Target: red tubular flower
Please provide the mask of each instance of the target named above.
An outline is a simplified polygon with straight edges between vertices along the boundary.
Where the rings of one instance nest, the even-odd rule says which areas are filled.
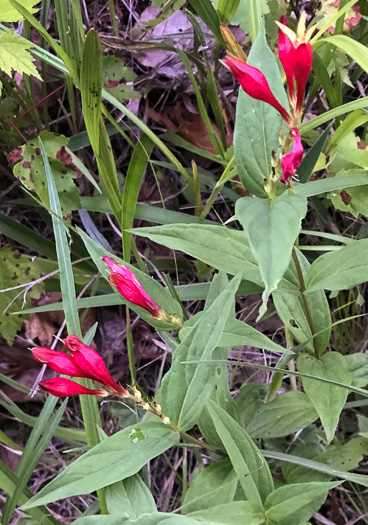
[[[105,397],[110,394],[106,390],[98,389],[93,389],[87,388],[73,381],[63,378],[59,377],[54,379],[44,380],[39,383],[42,388],[46,391],[55,396],[60,397],[67,397],[77,395],[92,395],[101,397]]]
[[[47,364],[51,369],[59,373],[65,374],[74,377],[86,377],[85,373],[82,369],[78,367],[73,357],[65,353],[52,350],[48,348],[39,347],[32,349],[32,353],[35,360],[39,362]]]
[[[126,390],[115,382],[111,377],[101,356],[91,348],[86,345],[75,335],[72,335],[65,338],[64,343],[66,347],[73,355],[72,359],[74,360],[76,367],[83,371],[83,376],[78,376],[80,377],[89,378],[99,382],[110,389],[112,393],[116,393],[123,397],[127,394]],[[65,371],[64,373],[69,373]]]
[[[135,275],[128,267],[118,264],[112,259],[104,255],[103,259],[112,272],[108,277],[111,284],[117,287],[118,290],[121,295],[130,302],[144,309],[157,319],[165,320],[166,316],[164,310],[156,304],[152,298],[148,295]]]
[[[299,132],[297,128],[290,130],[294,140],[293,148],[290,153],[289,153],[283,157],[282,162],[283,176],[279,179],[283,181],[288,181],[289,178],[295,175],[302,161],[303,155],[303,148]]]
[[[271,105],[279,112],[286,123],[289,124],[291,120],[291,116],[287,112],[276,99],[272,92],[266,79],[262,72],[258,69],[249,65],[243,61],[233,57],[227,57],[224,61],[225,65],[230,69],[232,74],[238,81],[245,92],[250,96],[255,99],[263,101]]]
[[[300,113],[303,105],[305,87],[311,70],[313,57],[312,56],[312,48],[309,42],[311,36],[315,28],[315,26],[306,31],[306,14],[303,12],[299,21],[296,34],[287,25],[286,19],[283,15],[280,22],[276,22],[279,27],[279,57],[285,72],[289,89],[290,99],[297,112]],[[296,92],[295,94],[294,80],[296,87]]]

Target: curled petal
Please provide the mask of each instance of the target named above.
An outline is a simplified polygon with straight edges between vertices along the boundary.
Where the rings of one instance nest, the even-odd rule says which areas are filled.
[[[283,181],[288,181],[288,179],[296,174],[299,167],[302,161],[303,155],[303,148],[299,132],[297,128],[293,128],[291,132],[294,139],[294,143],[291,152],[283,157],[282,162],[283,176],[279,179]]]
[[[86,377],[83,370],[76,365],[75,359],[71,356],[65,353],[52,350],[48,348],[40,347],[32,349],[32,353],[35,360],[39,362],[47,364],[54,371],[59,373],[68,375],[72,377]]]
[[[146,310],[154,317],[158,319],[165,319],[165,313],[162,308],[158,306],[155,302],[147,293],[133,272],[128,267],[118,264],[112,259],[106,256],[103,257],[104,262],[108,265],[112,272],[109,276],[109,280],[112,285],[116,286],[121,295],[130,302]]]
[[[271,105],[279,112],[286,123],[290,123],[291,118],[287,111],[280,104],[272,93],[266,78],[260,70],[247,64],[247,63],[235,58],[228,57],[223,61],[238,81],[245,92],[250,96],[255,99],[263,101]]]
[[[75,335],[72,335],[65,338],[64,343],[67,349],[72,352],[74,361],[75,361],[77,367],[82,370],[84,375],[81,377],[89,378],[99,382],[118,394],[123,397],[125,397],[127,393],[125,389],[118,385],[111,377],[101,356],[95,351],[84,343]]]
[[[101,397],[105,397],[110,394],[106,390],[98,389],[91,389],[83,386],[73,381],[64,378],[58,377],[58,378],[46,380],[41,381],[39,384],[41,388],[53,395],[59,397],[67,397],[77,395],[92,395]]]

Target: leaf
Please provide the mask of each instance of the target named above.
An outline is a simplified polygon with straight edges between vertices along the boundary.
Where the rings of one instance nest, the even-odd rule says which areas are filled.
[[[234,278],[203,315],[201,319],[196,322],[191,332],[186,336],[175,350],[172,367],[163,379],[161,388],[158,395],[159,401],[163,408],[163,411],[178,428],[183,431],[190,429],[196,424],[201,413],[214,388],[214,378],[212,366],[200,362],[211,359],[212,353],[217,346],[227,319],[234,302],[234,297],[240,281],[240,276]],[[196,364],[183,364],[182,361],[196,361]]]
[[[271,174],[272,152],[278,155],[280,148],[279,133],[283,126],[283,120],[277,110],[267,103],[254,99],[248,95],[240,88],[237,106],[234,137],[234,154],[240,180],[249,191],[260,197],[267,197],[264,187],[264,181]],[[266,77],[272,91],[283,107],[289,107],[281,79],[280,72],[275,57],[267,45],[265,35],[264,26],[259,31],[249,54],[248,63],[252,66],[258,68]]]
[[[207,509],[190,514],[191,517],[198,520],[197,524],[204,524],[213,525],[217,524],[222,525],[259,525],[264,524],[264,515],[259,510],[255,504],[249,501],[234,501],[234,502],[213,506]]]
[[[12,312],[20,311],[25,306],[30,306],[30,302],[31,298],[37,299],[44,290],[44,284],[40,283],[35,285],[25,293],[26,287],[13,290],[5,291],[0,292],[0,332],[10,346],[11,345],[17,332],[22,328],[24,317],[22,314],[12,315]],[[36,262],[31,260],[28,256],[22,255],[17,251],[10,247],[2,247],[0,250],[0,290],[5,290],[25,284],[29,283],[41,277],[42,271],[39,267]]]
[[[368,239],[361,239],[353,242],[337,251],[324,254],[317,259],[311,266],[308,271],[306,278],[306,284],[308,296],[313,291],[326,289],[335,291],[352,288],[368,280]]]
[[[334,35],[323,39],[322,42],[331,44],[342,50],[343,52],[347,54],[366,72],[368,72],[368,55],[366,46],[356,40],[345,35]]]
[[[301,343],[308,341],[307,348],[313,351],[312,335],[310,327],[308,323],[303,298],[301,293],[294,261],[293,260],[278,288],[273,294],[273,301],[278,314],[284,324],[291,332],[296,339]],[[332,324],[329,305],[325,294],[323,290],[318,290],[308,294],[308,301],[315,330],[317,334],[315,338],[318,349],[322,353],[328,345],[330,338]],[[307,259],[300,251],[296,251],[305,281],[306,274],[310,265]]]
[[[227,319],[219,344],[220,347],[233,347],[246,345],[257,348],[260,348],[278,353],[291,354],[292,352],[275,343],[262,333],[244,322],[234,318]],[[195,320],[204,314],[200,312],[188,320],[180,331],[179,336],[181,340],[186,333],[190,331]]]
[[[358,353],[350,354],[344,356],[346,361],[347,361],[349,370],[353,378],[352,384],[355,386],[358,386],[362,388],[368,386],[368,354]]]
[[[82,239],[85,245],[87,250],[103,277],[107,280],[110,271],[103,261],[102,257],[106,255],[113,258],[118,263],[127,266],[136,276],[146,291],[158,305],[162,307],[168,314],[182,316],[182,309],[178,302],[174,300],[167,289],[146,274],[115,255],[108,252],[108,251],[97,244],[80,229],[76,228],[78,233]],[[119,303],[126,304],[143,319],[156,328],[162,330],[173,330],[172,324],[162,321],[157,320],[154,318],[142,308],[131,303],[122,297],[116,290],[116,288],[111,285],[119,299]]]
[[[1,9],[0,22],[17,22],[22,20],[22,15],[15,8],[11,6],[9,0],[1,0]],[[22,0],[22,6],[32,13],[38,12],[38,8],[34,8],[34,5],[38,3],[36,0]]]
[[[361,485],[368,488],[368,476],[360,474],[350,473],[344,472],[329,466],[321,462],[316,461],[303,457],[299,457],[295,455],[282,453],[269,450],[262,450],[262,454],[266,457],[274,460],[302,466],[315,471],[325,473],[332,477],[350,481]]]
[[[262,316],[266,311],[268,297],[277,287],[289,264],[294,243],[301,229],[301,220],[305,217],[307,209],[307,199],[295,195],[291,195],[286,191],[274,200],[246,197],[238,200],[235,207],[236,218],[240,221],[249,239],[249,243],[254,256],[258,263],[265,288],[262,296],[263,303],[258,316]]]
[[[110,515],[90,516],[82,517],[72,523],[76,525],[198,525],[199,522],[189,517],[171,513],[159,513],[157,512],[152,514],[143,514],[137,519],[130,519],[125,515]],[[202,523],[202,525],[213,525],[208,521]]]
[[[235,397],[235,401],[238,407],[239,414],[241,419],[241,425],[244,426],[250,421],[256,413],[258,409],[262,406],[262,399],[265,398],[268,392],[269,388],[267,384],[256,382],[250,382],[241,387],[238,393]]]
[[[247,500],[253,502],[260,511],[262,507],[262,503],[273,490],[273,482],[269,468],[263,457],[251,438],[243,428],[229,415],[213,401],[209,401],[207,406],[214,423],[217,432],[221,439],[242,487]]]
[[[318,383],[314,380],[302,377],[302,382],[304,390],[317,412],[325,431],[326,437],[328,443],[332,440],[338,423],[340,414],[346,401],[349,391],[336,385],[320,382]],[[343,356],[336,352],[330,352],[323,355],[320,360],[305,354],[300,355],[297,362],[299,372],[311,375],[317,378],[322,378],[336,381],[347,385],[351,379],[347,364]]]
[[[179,435],[173,431],[161,421],[146,420],[135,425],[130,426],[106,439],[91,449],[71,464],[55,479],[45,487],[22,508],[26,509],[48,503],[74,495],[89,493],[136,474],[148,461],[179,443]]]
[[[57,136],[47,131],[42,131],[39,135],[44,145],[55,182],[60,202],[63,217],[67,217],[74,210],[80,207],[79,191],[73,180],[77,174],[74,167],[65,151],[65,147],[69,141],[64,135]],[[21,148],[23,157],[21,161],[16,164],[13,169],[15,177],[16,175],[25,187],[32,191],[36,191],[46,208],[50,208],[45,169],[37,139],[33,139]]]
[[[294,184],[294,194],[303,197],[309,197],[329,192],[368,184],[368,172],[363,170],[352,170],[347,173],[343,173],[338,177],[331,177],[310,182],[306,184]]]
[[[333,122],[331,122],[326,128],[306,154],[303,160],[301,165],[298,170],[298,174],[300,182],[304,183],[308,182],[310,176],[313,172],[315,168],[316,164],[323,149],[330,131]]]
[[[338,486],[341,482],[330,482],[326,483],[314,482],[282,486],[277,489],[267,497],[265,502],[266,514],[269,521],[277,523],[277,525],[300,525],[313,516],[314,513],[318,510],[325,500],[327,495],[328,490]]]
[[[185,495],[181,508],[182,513],[187,514],[202,510],[210,509],[216,505],[231,502],[234,498],[238,483],[238,479],[230,461],[226,458],[217,462],[212,462],[202,470],[197,471],[194,478]]]
[[[253,417],[246,425],[247,432],[254,438],[262,438],[264,439],[282,437],[286,436],[306,427],[318,418],[318,414],[311,403],[308,398],[303,392],[284,392],[271,401],[261,405],[261,406]]]
[[[28,50],[33,47],[34,47],[32,43],[13,33],[11,29],[0,33],[0,69],[10,76],[12,75],[12,71],[16,71],[21,74],[27,74],[32,75],[41,80],[42,80],[33,62],[34,58]],[[21,18],[18,12],[19,19]]]
[[[168,247],[174,250],[179,250],[200,260],[213,267],[233,275],[239,272],[243,272],[245,277],[249,280],[258,284],[262,284],[262,282],[257,264],[254,259],[246,236],[243,232],[232,230],[223,226],[202,224],[173,224],[175,225],[159,226],[148,228],[137,228],[130,231],[134,234],[144,236],[157,243]]]
[[[106,487],[105,492],[106,503],[109,514],[122,514],[126,513],[131,519],[139,518],[142,514],[158,512],[152,495],[149,489],[138,474],[132,476]]]

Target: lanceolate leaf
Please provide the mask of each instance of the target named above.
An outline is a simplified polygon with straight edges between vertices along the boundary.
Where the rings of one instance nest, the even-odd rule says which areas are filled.
[[[247,500],[253,503],[260,509],[262,508],[262,502],[273,490],[273,482],[269,468],[263,457],[251,438],[243,428],[228,414],[222,408],[212,401],[209,401],[207,406],[214,423],[217,432],[220,437],[232,463],[234,469],[237,474]]]
[[[349,391],[336,385],[321,382],[316,387],[316,381],[302,377],[302,382],[305,392],[317,411],[326,434],[327,443],[332,440],[338,423],[340,414],[346,401]],[[304,354],[299,357],[297,363],[299,372],[343,383],[348,385],[351,378],[347,363],[343,356],[336,352],[330,352],[323,355],[320,360]]]
[[[153,241],[175,250],[179,250],[199,259],[213,267],[233,275],[239,272],[244,272],[244,278],[261,285],[262,281],[257,264],[250,249],[248,240],[244,232],[229,229],[223,226],[200,224],[174,224],[147,228],[138,228],[130,231],[135,234],[147,237]]]
[[[265,504],[268,521],[280,525],[300,525],[304,523],[318,510],[325,500],[329,490],[340,484],[340,482],[312,482],[310,483],[301,483],[288,485],[280,487],[267,497]]]
[[[337,290],[348,289],[358,285],[368,280],[368,239],[363,239],[349,244],[348,246],[342,248],[336,252],[332,252],[319,257],[311,266],[307,274],[306,283],[308,293],[318,290]]]
[[[267,103],[254,99],[248,95],[240,88],[237,106],[234,139],[234,150],[236,164],[241,181],[248,190],[259,197],[267,197],[264,187],[264,181],[271,172],[272,151],[276,153],[280,151],[279,133],[283,125],[283,120],[277,111]],[[248,61],[249,65],[258,68],[266,77],[272,91],[281,104],[286,108],[288,104],[286,96],[281,80],[280,71],[274,56],[267,45],[263,26],[258,33],[250,52]]]
[[[198,321],[176,349],[174,354],[172,368],[164,377],[159,395],[159,401],[163,407],[163,411],[178,428],[183,431],[190,429],[198,422],[198,418],[211,394],[214,387],[214,377],[212,367],[207,364],[202,364],[201,361],[208,361],[219,342],[224,327],[234,301],[234,297],[240,281],[240,276],[234,278]],[[183,364],[184,361],[197,361],[193,364]]]
[[[267,300],[271,292],[276,289],[289,264],[294,243],[301,229],[301,221],[305,216],[307,209],[307,202],[305,198],[290,194],[286,191],[279,197],[272,201],[265,199],[247,197],[237,201],[235,209],[237,218],[241,223],[249,239],[249,243],[254,256],[258,263],[265,287],[263,295],[263,304],[260,310],[260,316],[266,311]]]
[[[89,493],[131,476],[136,473],[151,459],[179,443],[179,435],[161,421],[148,420],[128,427],[101,442],[75,461],[54,480],[44,488],[25,505],[24,509],[34,507],[74,495]]]

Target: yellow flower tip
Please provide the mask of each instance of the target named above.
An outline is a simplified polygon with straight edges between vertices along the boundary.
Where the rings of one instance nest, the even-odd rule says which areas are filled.
[[[297,28],[297,36],[299,41],[303,41],[304,38],[306,33],[306,13],[307,12],[303,11],[300,17]]]
[[[277,21],[276,22],[277,26],[279,27],[282,32],[286,35],[293,44],[295,47],[295,43],[299,42],[298,41],[298,38],[296,34],[292,29],[285,25]]]

